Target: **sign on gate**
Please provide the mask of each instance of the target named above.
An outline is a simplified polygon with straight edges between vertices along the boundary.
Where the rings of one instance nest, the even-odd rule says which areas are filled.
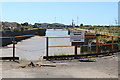
[[[85,41],[84,38],[84,31],[71,31],[70,34],[70,42],[84,42]]]

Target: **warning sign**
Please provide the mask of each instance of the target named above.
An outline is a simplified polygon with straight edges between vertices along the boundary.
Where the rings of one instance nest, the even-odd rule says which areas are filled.
[[[70,42],[84,42],[85,41],[84,38],[84,31],[71,31],[70,34]]]

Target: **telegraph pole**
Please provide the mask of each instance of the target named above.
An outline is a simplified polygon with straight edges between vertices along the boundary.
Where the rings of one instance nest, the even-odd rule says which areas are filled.
[[[116,18],[115,21],[116,26],[118,24]]]
[[[72,27],[75,27],[74,20],[72,18]]]
[[[55,24],[56,22],[56,16],[54,20],[55,20]]]
[[[78,21],[79,17],[77,15],[77,27],[78,25]]]

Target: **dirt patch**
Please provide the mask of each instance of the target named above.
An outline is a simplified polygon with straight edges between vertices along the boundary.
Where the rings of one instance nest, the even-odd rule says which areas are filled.
[[[2,77],[5,78],[118,78],[118,55],[113,55],[115,56],[108,56],[99,58],[95,58],[85,59],[88,60],[92,60],[92,62],[86,61],[81,61],[81,59],[69,60],[50,61],[41,60],[37,61],[22,61],[18,63],[17,62],[3,61],[2,65]],[[28,66],[29,65],[31,66]]]

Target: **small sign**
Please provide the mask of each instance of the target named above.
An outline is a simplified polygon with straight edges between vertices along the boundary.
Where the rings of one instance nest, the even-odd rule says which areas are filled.
[[[84,38],[84,31],[70,31],[70,42],[84,42],[85,41]]]

